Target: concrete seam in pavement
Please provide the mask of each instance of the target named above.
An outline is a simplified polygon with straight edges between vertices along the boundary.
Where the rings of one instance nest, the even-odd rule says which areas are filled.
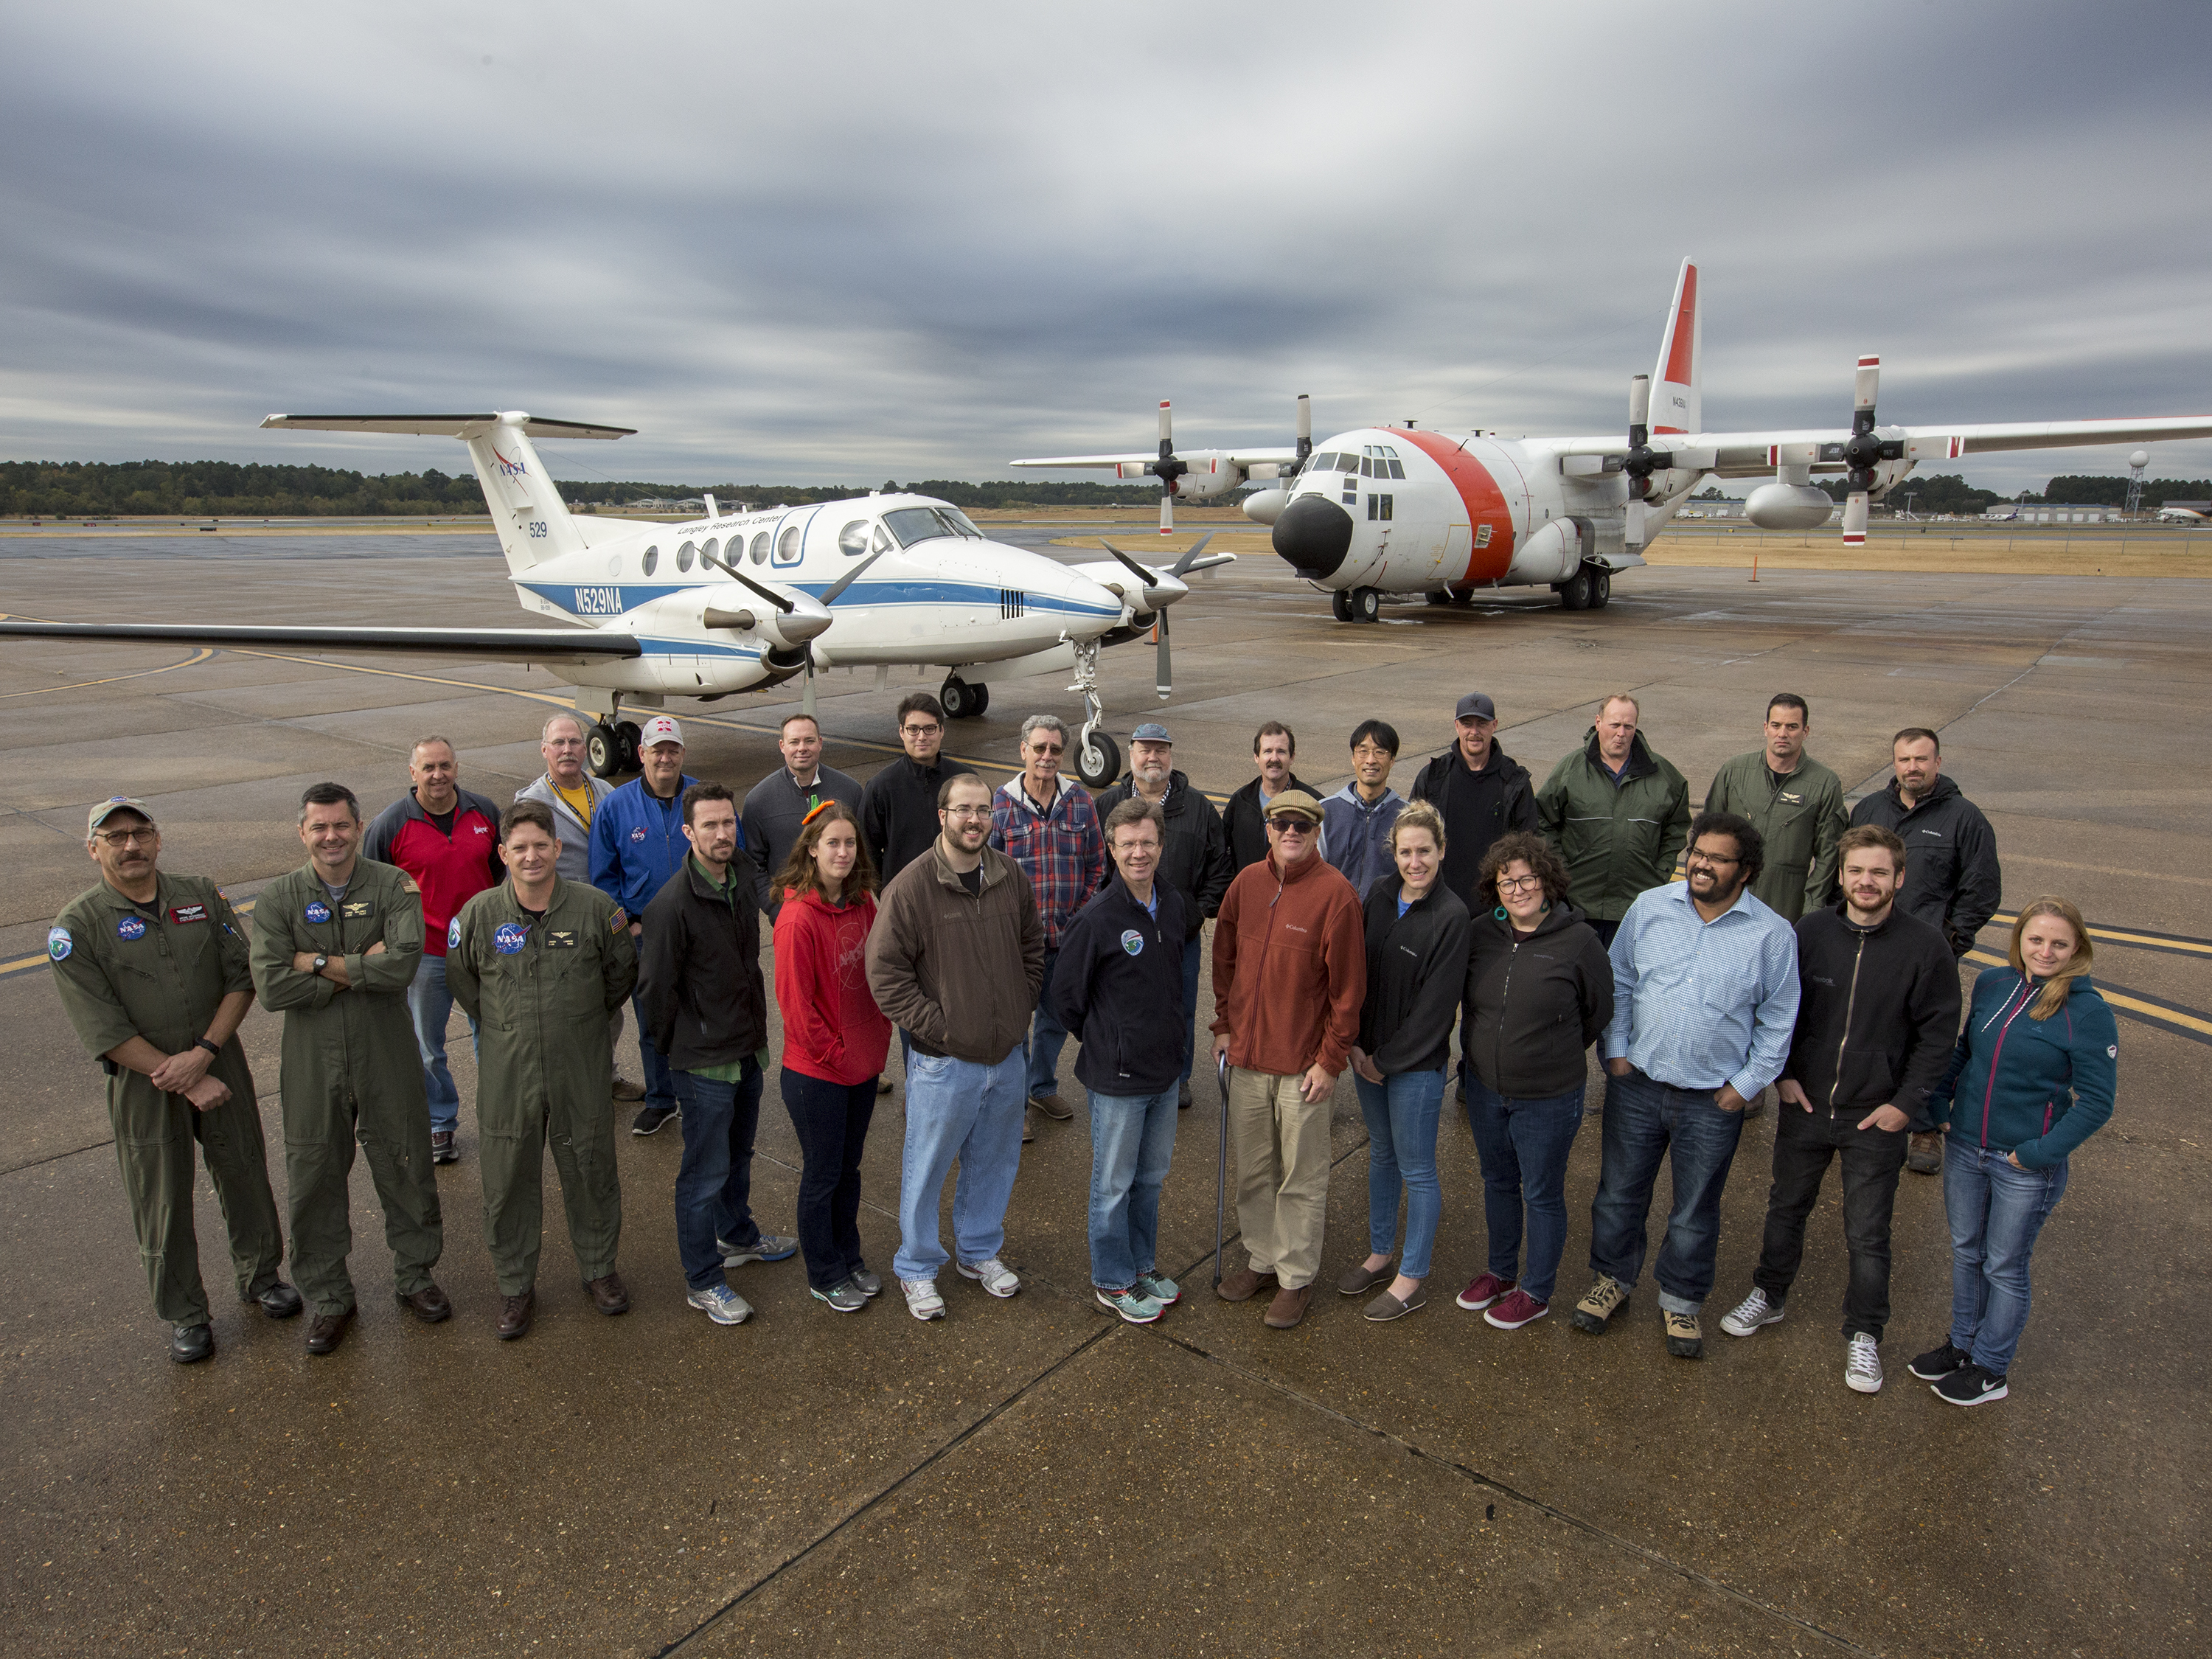
[[[1163,1331],[1158,1338],[1309,1409],[1386,1442],[1421,1462],[1443,1469],[1692,1583],[1813,1635],[1850,1653],[1872,1656],[1878,1651],[1616,1533],[1509,1486],[1450,1458],[1429,1450],[1396,1433],[1326,1404],[1279,1379],[1235,1363],[1182,1336]]]

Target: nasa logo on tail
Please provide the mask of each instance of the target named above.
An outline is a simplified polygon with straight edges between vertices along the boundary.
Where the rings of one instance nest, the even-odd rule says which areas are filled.
[[[512,460],[499,453],[495,446],[488,446],[491,448],[501,471],[508,477],[527,476],[527,466],[519,460]]]

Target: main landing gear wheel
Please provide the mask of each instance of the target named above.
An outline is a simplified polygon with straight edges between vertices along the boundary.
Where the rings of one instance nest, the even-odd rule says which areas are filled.
[[[594,775],[603,779],[613,779],[622,772],[622,739],[617,728],[604,719],[592,725],[586,733],[586,760]]]
[[[1333,616],[1339,622],[1348,623],[1353,620],[1349,592],[1343,590],[1335,590],[1331,592],[1331,605]]]
[[[1448,591],[1431,591],[1425,595],[1425,603],[1431,606],[1444,606],[1454,603],[1454,596]]]
[[[1591,582],[1589,608],[1594,610],[1603,609],[1610,599],[1610,572],[1608,568],[1601,565],[1592,564],[1584,567]]]
[[[617,728],[619,738],[619,766],[624,774],[639,772],[641,769],[640,742],[642,734],[641,726],[635,722],[625,720],[618,723]]]
[[[981,684],[971,684],[955,676],[949,676],[939,690],[939,700],[948,720],[977,717],[985,713],[989,702],[988,685]]]
[[[1577,569],[1574,575],[1553,586],[1565,611],[1579,611],[1590,608],[1593,583],[1589,568],[1585,566]]]
[[[1104,730],[1087,723],[1079,732],[1075,758],[1078,780],[1087,787],[1097,790],[1109,786],[1120,779],[1121,769],[1121,757],[1116,741]]]
[[[1379,618],[1381,596],[1378,590],[1370,586],[1352,589],[1349,597],[1349,606],[1352,620],[1363,623],[1375,623]]]

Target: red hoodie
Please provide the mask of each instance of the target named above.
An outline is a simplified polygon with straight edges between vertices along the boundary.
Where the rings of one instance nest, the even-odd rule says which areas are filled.
[[[774,923],[775,989],[784,1026],[784,1065],[808,1076],[851,1087],[882,1073],[892,1030],[869,989],[866,969],[866,945],[878,911],[873,895],[862,895],[856,903],[833,908],[817,890],[795,896],[787,894]]]

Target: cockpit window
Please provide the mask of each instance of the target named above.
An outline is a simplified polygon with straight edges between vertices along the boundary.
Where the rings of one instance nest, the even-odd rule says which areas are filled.
[[[949,507],[902,508],[884,514],[884,524],[903,548],[935,538],[951,537],[982,539],[982,532],[958,510]]]
[[[1360,458],[1348,452],[1343,452],[1337,456],[1337,466],[1339,471],[1347,473],[1356,473],[1360,470],[1359,464]]]

